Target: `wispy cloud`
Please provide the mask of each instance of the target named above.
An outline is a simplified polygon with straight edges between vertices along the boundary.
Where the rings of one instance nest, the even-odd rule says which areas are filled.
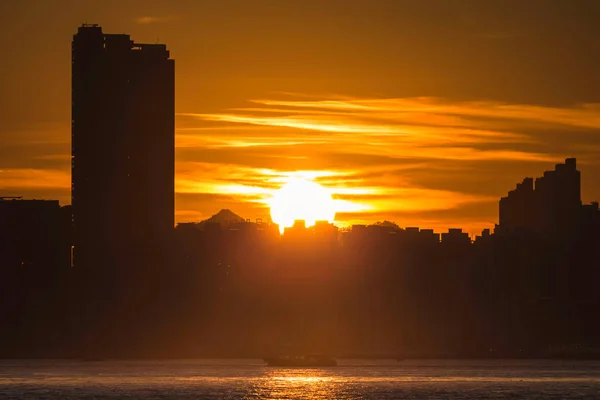
[[[65,189],[70,188],[70,173],[63,170],[20,168],[9,168],[0,170],[0,190],[6,191],[19,190],[24,188],[31,189],[44,189],[48,188],[53,189]]]
[[[156,23],[169,22],[175,19],[175,17],[173,16],[141,16],[136,18],[135,17],[134,22],[138,24],[152,24]]]
[[[21,196],[25,198],[50,199],[54,199],[59,200],[62,205],[70,203],[70,171],[66,169],[57,169],[38,167],[40,168],[6,168],[0,169],[0,196]]]
[[[295,101],[259,100],[253,101],[267,107],[239,109],[229,113],[207,114],[180,114],[189,117],[194,117],[207,121],[285,128],[294,128],[283,135],[279,132],[269,136],[250,135],[243,138],[220,131],[215,137],[204,135],[203,140],[212,142],[208,146],[219,147],[269,146],[312,144],[317,145],[334,145],[364,154],[387,155],[397,158],[406,157],[476,160],[517,160],[548,161],[555,160],[555,156],[517,149],[518,145],[534,145],[540,142],[539,138],[506,128],[512,124],[513,128],[521,121],[578,126],[588,128],[594,125],[594,119],[590,120],[590,115],[598,118],[598,109],[590,107],[569,110],[547,109],[529,106],[509,106],[492,103],[471,103],[453,104],[427,98],[413,99],[390,99]],[[494,149],[477,148],[489,144],[496,144]],[[587,118],[585,122],[580,121],[583,116]]]

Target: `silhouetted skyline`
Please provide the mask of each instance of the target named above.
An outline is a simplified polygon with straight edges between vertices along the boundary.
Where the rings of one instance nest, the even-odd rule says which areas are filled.
[[[549,154],[534,149],[542,145],[529,136],[493,125],[499,120],[521,121],[546,130],[545,124],[558,124],[593,131],[595,107],[557,108],[474,102],[455,104],[425,98],[365,99],[258,101],[259,109],[236,108],[226,112],[188,113],[184,116],[210,122],[226,136],[214,137],[202,127],[194,140],[208,140],[207,151],[196,155],[199,170],[225,147],[241,158],[248,147],[271,147],[274,137],[235,138],[236,124],[247,124],[254,133],[275,127],[296,129],[296,139],[284,146],[295,146],[312,165],[310,171],[295,164],[296,153],[284,154],[285,165],[276,170],[265,167],[252,177],[221,167],[208,169],[212,184],[187,176],[188,189],[210,195],[211,208],[222,210],[199,223],[175,223],[175,65],[166,44],[140,44],[127,34],[107,34],[96,24],[82,24],[72,40],[72,206],[52,200],[0,197],[0,316],[0,357],[78,357],[86,359],[136,357],[261,357],[277,344],[296,343],[306,352],[341,356],[452,357],[600,357],[600,327],[597,323],[600,243],[600,212],[598,203],[585,200],[586,175],[579,165],[595,166],[591,151],[567,147]],[[474,225],[462,226],[460,216],[446,219],[447,229],[433,229],[425,214],[481,205],[483,200],[495,203],[495,216],[474,239],[469,236]],[[426,174],[406,185],[390,171],[437,170],[423,160],[444,160],[444,166],[457,173],[466,192],[415,186],[428,181]],[[418,164],[352,171],[337,169],[334,164],[367,156],[399,160],[390,141],[414,151]],[[510,166],[460,165],[466,161],[484,161],[486,155],[495,160],[528,162],[518,178],[506,186],[493,172]],[[271,204],[276,225],[269,218],[250,220],[222,197],[243,194],[245,203]],[[332,223],[335,210],[343,218],[364,213],[378,220],[341,229]],[[365,147],[345,155],[318,152],[320,143]],[[502,197],[489,198],[473,192],[480,181],[501,186]],[[399,114],[408,114],[413,124],[387,123]],[[528,144],[530,150],[502,147],[508,143]],[[429,126],[424,125],[424,117],[434,117]],[[532,172],[531,165],[545,166]],[[390,179],[383,186],[382,174]]]
[[[600,331],[595,317],[600,301],[595,285],[600,277],[595,260],[599,258],[600,214],[598,203],[581,204],[576,159],[568,158],[535,180],[527,178],[498,203],[501,219],[494,232],[487,229],[473,240],[458,227],[443,233],[417,227],[400,227],[389,220],[368,226],[358,225],[344,231],[323,220],[310,227],[299,221],[280,235],[278,226],[269,222],[245,220],[229,210],[223,210],[204,222],[178,224],[171,238],[162,244],[168,251],[168,258],[140,257],[136,246],[124,246],[125,257],[110,260],[100,257],[106,264],[90,270],[77,265],[70,267],[69,257],[72,240],[71,206],[59,207],[57,201],[0,198],[2,243],[0,302],[6,328],[0,332],[0,356],[11,357],[262,357],[280,344],[293,342],[306,352],[322,352],[339,356],[402,357],[473,357],[482,358],[535,357],[587,358],[600,356]]]

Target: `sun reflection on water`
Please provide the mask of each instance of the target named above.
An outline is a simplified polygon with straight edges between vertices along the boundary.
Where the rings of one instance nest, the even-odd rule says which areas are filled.
[[[271,379],[276,380],[277,380],[302,383],[306,383],[325,382],[332,381],[332,377],[326,377],[306,376],[287,376],[283,377],[274,377]]]
[[[343,361],[335,368],[271,368],[258,361],[204,360],[192,360],[160,362],[112,361],[93,363],[42,361],[0,361],[0,392],[8,398],[44,398],[48,399],[83,398],[159,400],[167,398],[188,399],[344,399],[449,398],[469,400],[493,397],[499,399],[520,398],[597,398],[597,389],[600,382],[600,364],[596,362],[575,362],[571,363],[544,361],[437,361],[429,363],[421,361],[399,363],[395,361]]]
[[[298,370],[275,370],[271,374],[258,381],[253,385],[253,389],[245,399],[255,398],[284,399],[334,399],[345,398],[344,394],[344,380],[337,379],[333,376],[328,376],[327,371],[318,369],[302,369]]]

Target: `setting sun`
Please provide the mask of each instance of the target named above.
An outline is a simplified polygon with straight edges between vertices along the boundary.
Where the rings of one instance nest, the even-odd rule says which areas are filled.
[[[325,220],[329,222],[333,222],[335,215],[335,209],[334,202],[330,193],[327,189],[315,182],[301,178],[290,178],[275,194],[269,202],[272,220],[279,225],[282,233],[284,228],[293,226],[295,220],[304,220],[307,226],[313,226],[317,220]]]

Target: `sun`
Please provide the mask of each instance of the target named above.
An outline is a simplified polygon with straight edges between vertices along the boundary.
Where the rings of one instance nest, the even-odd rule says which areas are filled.
[[[274,195],[269,202],[272,220],[279,225],[281,233],[283,233],[284,228],[293,226],[295,220],[304,220],[307,227],[313,226],[316,221],[325,220],[331,223],[334,221],[335,215],[334,201],[329,191],[324,187],[313,181],[301,178],[290,178]]]

